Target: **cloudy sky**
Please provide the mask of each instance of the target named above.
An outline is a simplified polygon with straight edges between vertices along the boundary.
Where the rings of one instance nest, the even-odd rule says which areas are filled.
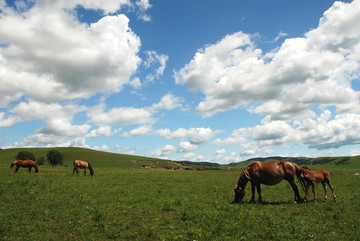
[[[242,161],[252,157],[281,155],[288,156],[323,156],[360,155],[360,0],[342,2],[303,0],[288,1],[284,0],[244,0],[184,0],[180,1],[158,0],[0,0],[0,148],[71,146],[84,147],[112,152],[182,160],[219,162],[223,164]]]

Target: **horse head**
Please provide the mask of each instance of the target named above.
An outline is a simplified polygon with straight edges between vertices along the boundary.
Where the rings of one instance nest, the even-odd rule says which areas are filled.
[[[245,193],[244,188],[237,184],[235,186],[234,193],[235,191],[235,196],[234,203],[238,203],[242,200],[245,195]]]
[[[304,178],[306,177],[309,172],[310,171],[312,171],[306,166],[301,166],[301,177]]]

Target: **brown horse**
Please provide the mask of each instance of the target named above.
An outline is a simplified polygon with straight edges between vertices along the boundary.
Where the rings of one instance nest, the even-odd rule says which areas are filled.
[[[79,171],[79,167],[81,169],[85,169],[84,172],[85,177],[86,175],[86,170],[89,169],[90,171],[91,176],[94,176],[94,171],[90,163],[86,161],[79,160],[75,160],[73,163],[74,168],[73,171],[73,176],[76,170],[78,176]]]
[[[294,192],[295,196],[295,203],[301,201],[301,200],[297,186],[294,180],[296,175],[302,186],[304,185],[303,181],[301,177],[301,171],[299,166],[294,163],[286,161],[277,161],[265,163],[257,161],[251,163],[245,168],[241,174],[237,184],[235,186],[235,198],[234,202],[237,203],[241,201],[245,195],[245,188],[248,181],[252,182],[251,183],[252,191],[251,202],[255,202],[255,188],[256,186],[259,197],[258,201],[262,203],[262,198],[261,193],[260,184],[270,185],[274,185],[280,183],[283,179],[288,181],[292,188]]]
[[[325,194],[324,197],[324,201],[328,200],[327,199],[327,188],[326,184],[328,184],[332,192],[335,203],[336,201],[336,197],[335,192],[330,180],[330,173],[324,170],[316,171],[312,171],[306,166],[302,166],[301,169],[301,175],[305,181],[305,196],[304,201],[308,200],[307,199],[308,190],[309,186],[311,186],[314,197],[314,201],[316,201],[315,190],[315,186],[320,183],[321,183],[324,189]]]
[[[15,173],[17,173],[19,168],[21,167],[28,168],[28,172],[31,173],[32,166],[33,167],[35,168],[35,172],[37,173],[39,172],[39,168],[37,164],[32,160],[18,160],[13,162],[12,163],[10,167],[11,168],[13,168],[16,164],[16,168]]]

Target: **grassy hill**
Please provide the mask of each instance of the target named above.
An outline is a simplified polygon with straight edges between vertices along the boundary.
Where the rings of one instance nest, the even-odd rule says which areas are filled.
[[[229,167],[238,167],[242,168],[254,161],[268,162],[280,160],[284,160],[296,163],[299,165],[306,165],[316,170],[324,169],[332,171],[340,172],[342,171],[346,172],[350,171],[359,172],[360,170],[360,156],[352,156],[330,157],[309,158],[307,157],[284,157],[274,156],[276,157],[257,158],[253,158],[243,162],[229,164]]]
[[[279,160],[285,160],[293,162],[299,165],[307,165],[315,170],[325,169],[334,172],[360,172],[360,156],[328,157],[311,158],[305,157],[282,157],[278,156],[262,158],[253,158],[242,162],[229,164],[225,166],[217,164],[189,162],[187,161],[174,162],[169,160],[122,154],[106,152],[83,148],[71,147],[59,147],[55,148],[17,148],[0,150],[0,166],[9,166],[11,162],[15,160],[15,156],[21,151],[27,151],[33,153],[36,158],[44,157],[51,150],[56,150],[62,153],[64,157],[63,164],[64,167],[72,167],[72,162],[75,160],[85,160],[90,162],[95,168],[109,168],[132,169],[138,169],[146,166],[149,168],[165,168],[169,169],[173,168],[189,170],[187,169],[198,170],[223,170],[242,169],[251,162],[256,161],[267,162]]]
[[[141,166],[151,165],[152,167],[159,168],[167,166],[172,167],[178,166],[175,163],[169,160],[160,159],[138,156],[121,154],[106,152],[83,148],[69,147],[59,147],[55,148],[22,148],[6,149],[0,150],[0,166],[9,166],[11,162],[15,160],[15,156],[21,151],[27,151],[33,153],[36,159],[43,157],[51,150],[56,150],[62,153],[64,158],[63,161],[63,166],[68,167],[72,167],[73,160],[85,160],[90,162],[94,167],[103,168],[137,169]]]

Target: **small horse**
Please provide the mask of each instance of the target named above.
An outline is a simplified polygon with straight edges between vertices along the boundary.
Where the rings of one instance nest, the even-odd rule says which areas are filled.
[[[19,168],[21,167],[28,168],[28,172],[31,173],[32,166],[33,167],[35,168],[35,172],[37,173],[39,172],[39,168],[37,164],[32,160],[18,160],[13,162],[12,163],[10,167],[11,168],[13,168],[16,164],[16,168],[15,173],[17,173]]]
[[[245,188],[248,181],[250,181],[252,190],[251,202],[255,202],[255,188],[256,186],[259,197],[258,201],[262,203],[262,198],[261,193],[260,184],[271,185],[275,185],[281,182],[283,179],[288,181],[292,188],[294,192],[295,196],[295,203],[301,201],[300,195],[297,186],[294,181],[296,175],[302,186],[304,185],[301,175],[301,170],[299,166],[294,163],[286,161],[277,161],[265,163],[257,161],[251,163],[245,168],[241,174],[237,184],[235,186],[235,198],[234,202],[237,203],[241,201],[245,195]]]
[[[79,171],[79,168],[84,169],[85,169],[84,172],[85,177],[86,175],[86,170],[89,169],[90,171],[91,176],[94,176],[94,171],[90,163],[86,161],[76,160],[73,162],[74,169],[73,170],[73,176],[76,170],[78,176]]]
[[[306,166],[302,166],[301,169],[301,175],[305,181],[305,196],[304,201],[308,200],[307,199],[308,190],[309,186],[311,186],[314,197],[314,201],[316,201],[315,190],[315,186],[319,183],[321,183],[324,189],[325,194],[324,197],[324,203],[327,199],[327,188],[326,184],[328,184],[332,192],[335,203],[336,201],[336,197],[335,192],[330,180],[330,173],[324,170],[316,171],[312,171]]]

